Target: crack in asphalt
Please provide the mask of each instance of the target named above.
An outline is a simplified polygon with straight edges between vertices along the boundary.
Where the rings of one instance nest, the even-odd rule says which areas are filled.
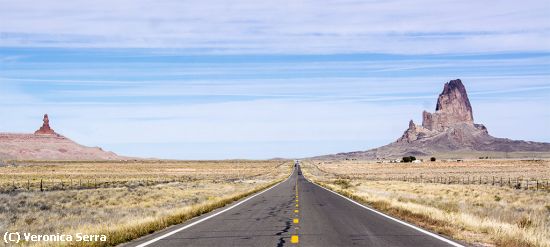
[[[276,234],[276,235],[281,236],[277,245],[277,247],[283,247],[285,242],[286,242],[284,238],[286,237],[282,236],[283,233],[288,233],[289,229],[291,228],[291,224],[290,220],[287,220],[285,223],[285,228],[281,231],[277,233]]]
[[[280,231],[274,235],[281,236],[277,245],[277,247],[283,247],[286,242],[285,237],[286,236],[283,236],[282,237],[283,233],[288,233],[292,225],[291,223],[291,219],[289,217],[285,222],[285,228]],[[289,208],[293,203],[294,202],[294,198],[293,198],[286,203],[286,208]],[[284,205],[283,207],[284,203],[281,208],[281,210],[283,210],[285,206]]]

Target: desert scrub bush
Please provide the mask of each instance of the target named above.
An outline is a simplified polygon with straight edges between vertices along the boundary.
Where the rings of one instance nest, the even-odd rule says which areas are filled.
[[[334,181],[334,184],[338,185],[342,188],[344,189],[348,189],[348,188],[352,187],[352,186],[349,180],[343,179],[338,179]]]
[[[517,224],[520,228],[527,228],[531,226],[532,226],[533,223],[529,216],[523,216],[518,219]]]

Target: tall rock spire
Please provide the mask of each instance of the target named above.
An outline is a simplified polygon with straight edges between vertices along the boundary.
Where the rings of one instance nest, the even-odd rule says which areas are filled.
[[[457,123],[465,123],[473,125],[473,114],[471,105],[465,88],[460,79],[456,79],[449,82],[445,83],[442,93],[439,95],[436,107],[436,112],[434,113],[423,112],[423,119],[422,126],[429,130],[436,130],[441,131]]]
[[[465,88],[460,79],[456,79],[449,82],[445,84],[443,91],[439,96],[436,108],[436,112],[444,112],[452,116],[456,120],[463,122],[473,122],[473,117],[472,108]]]
[[[532,157],[533,152],[550,153],[550,143],[546,143],[496,138],[490,135],[484,125],[474,123],[472,109],[466,90],[460,79],[446,82],[443,89],[437,100],[436,112],[432,113],[424,111],[422,115],[423,119],[422,125],[416,124],[411,120],[401,137],[394,142],[384,146],[366,151],[358,151],[320,157],[337,158],[380,159],[410,156],[433,156],[437,155],[468,158],[474,156],[479,152],[489,152],[496,157],[508,157],[508,152],[517,152],[518,157]]]
[[[412,119],[409,123],[409,127],[397,141],[398,142],[409,142],[430,137],[462,125],[472,127],[472,129],[486,135],[488,134],[487,129],[482,125],[478,124],[474,124],[472,109],[466,90],[460,79],[456,79],[445,83],[443,90],[439,95],[435,113],[424,111],[422,115],[422,125],[417,125],[412,122]],[[457,134],[453,136],[459,136]]]
[[[50,128],[49,123],[49,118],[47,114],[45,114],[43,120],[43,125],[33,134],[40,135],[53,135],[57,134],[54,130]]]

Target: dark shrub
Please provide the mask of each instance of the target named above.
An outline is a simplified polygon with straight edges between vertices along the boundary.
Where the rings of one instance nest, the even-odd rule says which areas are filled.
[[[412,161],[416,160],[416,157],[412,156],[406,156],[408,157],[403,157],[402,160],[402,162],[407,163],[414,162]]]

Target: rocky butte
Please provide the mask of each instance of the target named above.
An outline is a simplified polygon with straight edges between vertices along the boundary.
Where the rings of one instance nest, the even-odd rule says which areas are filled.
[[[452,157],[486,155],[494,157],[507,157],[510,152],[515,152],[517,157],[525,156],[530,157],[540,155],[550,157],[550,143],[543,143],[492,137],[484,125],[474,123],[473,110],[465,86],[459,78],[445,83],[443,90],[439,95],[434,113],[423,111],[422,116],[422,124],[418,125],[411,120],[407,129],[397,141],[384,146],[366,151],[361,151],[322,156],[315,158],[347,158],[370,159],[396,158],[410,155],[417,156],[442,155]]]
[[[460,149],[462,144],[467,144],[465,139],[469,136],[480,136],[484,135],[488,136],[488,131],[483,124],[474,124],[472,108],[466,90],[460,79],[452,80],[444,85],[443,92],[439,95],[435,112],[431,113],[424,111],[422,115],[423,117],[422,125],[417,125],[411,120],[409,123],[409,127],[402,136],[396,143],[404,142],[411,143],[417,140],[428,139],[436,136],[440,134],[449,132],[450,140],[454,140],[458,146],[451,146],[448,148],[453,148]]]
[[[58,135],[49,125],[49,118],[47,114],[45,114],[43,120],[43,125],[33,134],[38,135]]]
[[[10,133],[0,133],[0,160],[118,160],[123,158],[112,152],[107,152],[98,147],[89,147],[81,145],[55,132],[50,126],[49,116],[45,114],[43,120],[43,124],[34,134]]]

